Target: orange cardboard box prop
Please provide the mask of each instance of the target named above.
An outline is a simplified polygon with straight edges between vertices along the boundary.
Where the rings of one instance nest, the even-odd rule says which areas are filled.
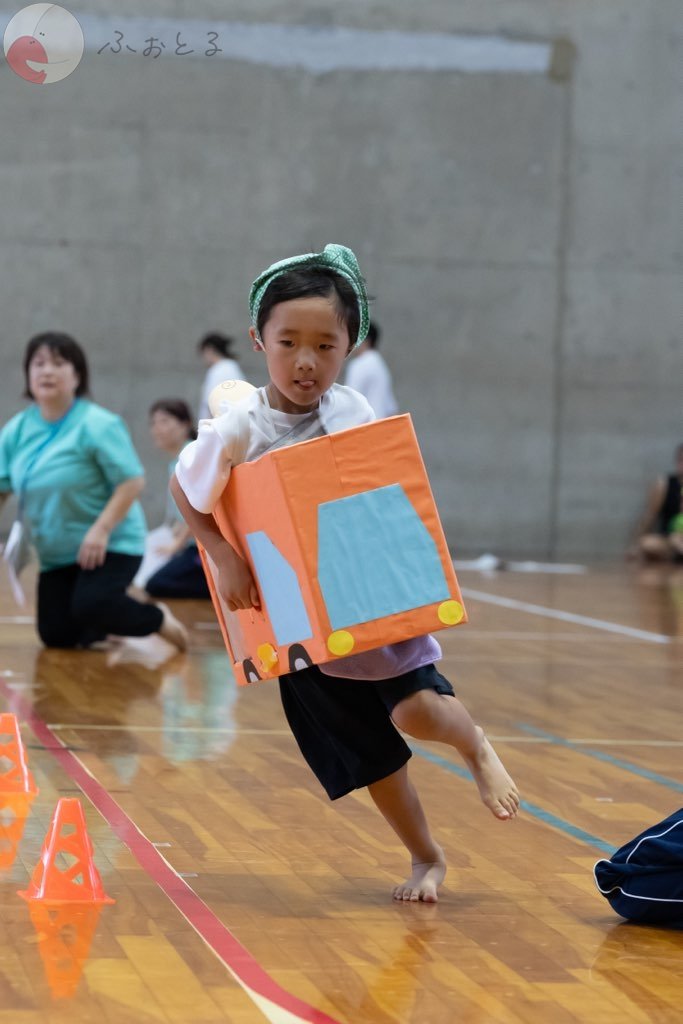
[[[215,569],[205,551],[201,552],[217,616],[239,683],[244,684],[402,641],[466,621],[466,613],[409,414],[401,415],[276,450],[235,468],[213,514],[221,532],[248,560],[262,597],[262,610],[231,612],[220,598],[214,581]]]

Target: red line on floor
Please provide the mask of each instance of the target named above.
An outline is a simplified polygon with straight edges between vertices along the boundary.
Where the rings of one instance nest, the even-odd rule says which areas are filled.
[[[300,1017],[305,1024],[340,1024],[336,1020],[299,999],[280,987],[195,892],[173,869],[110,794],[94,777],[71,751],[64,747],[61,740],[35,712],[31,703],[12,690],[4,680],[0,678],[0,691],[5,697],[12,712],[25,721],[44,748],[56,759],[67,774],[81,789],[121,841],[127,846],[145,872],[149,875],[235,977],[251,990],[285,1010]]]

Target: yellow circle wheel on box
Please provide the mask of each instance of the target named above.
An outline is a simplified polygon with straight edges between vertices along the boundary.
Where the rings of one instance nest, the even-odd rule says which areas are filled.
[[[279,659],[277,652],[270,643],[263,643],[257,649],[257,655],[264,670],[269,671],[273,669],[277,664]]]
[[[330,652],[336,655],[341,656],[349,654],[355,645],[355,642],[352,634],[344,630],[338,630],[329,635],[327,645]]]
[[[446,625],[454,625],[460,622],[464,616],[464,608],[460,603],[454,600],[449,600],[444,602],[439,606],[437,614],[440,621]]]

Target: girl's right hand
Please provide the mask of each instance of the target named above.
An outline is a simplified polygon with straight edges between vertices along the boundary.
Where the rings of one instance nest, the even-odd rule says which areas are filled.
[[[225,552],[217,563],[218,573],[217,585],[220,595],[226,603],[230,611],[243,610],[251,608],[261,609],[261,602],[256,583],[248,563],[228,545],[229,553]]]

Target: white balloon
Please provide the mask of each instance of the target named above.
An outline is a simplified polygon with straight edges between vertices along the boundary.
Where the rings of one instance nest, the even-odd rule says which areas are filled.
[[[219,416],[226,411],[229,406],[241,402],[257,389],[247,381],[237,380],[227,380],[214,387],[208,397],[208,403],[212,416]]]

